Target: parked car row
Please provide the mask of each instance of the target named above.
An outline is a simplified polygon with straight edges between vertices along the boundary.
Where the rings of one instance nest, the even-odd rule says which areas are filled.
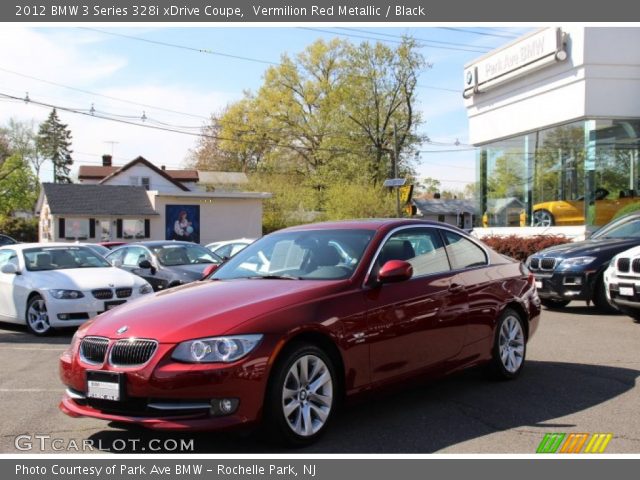
[[[529,257],[526,262],[527,267],[534,274],[539,295],[544,306],[551,309],[562,308],[574,300],[583,300],[593,304],[602,311],[607,312],[618,310],[636,319],[640,319],[640,247],[640,214],[634,213],[622,217],[611,222],[600,229],[584,241],[569,243],[545,249]]]

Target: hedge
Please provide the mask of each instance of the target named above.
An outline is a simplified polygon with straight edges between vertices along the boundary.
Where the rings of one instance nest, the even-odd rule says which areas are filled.
[[[571,242],[569,238],[557,235],[543,235],[528,237],[520,237],[515,235],[503,236],[492,235],[481,239],[485,244],[499,253],[503,254],[520,261],[524,261],[529,256],[551,246],[559,245]]]
[[[0,234],[8,235],[19,242],[38,242],[38,218],[29,219],[12,217],[4,217],[0,216]]]

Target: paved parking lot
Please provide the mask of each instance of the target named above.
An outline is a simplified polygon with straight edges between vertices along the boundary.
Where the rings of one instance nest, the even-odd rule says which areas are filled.
[[[489,382],[479,371],[470,371],[455,377],[382,395],[346,408],[339,414],[325,437],[315,446],[295,452],[358,453],[533,453],[546,432],[587,433],[614,433],[607,453],[640,453],[640,389],[637,378],[640,374],[640,326],[626,316],[600,316],[580,302],[566,308],[562,313],[545,311],[539,331],[529,345],[527,367],[516,382]],[[173,439],[193,441],[194,451],[204,453],[274,452],[279,448],[248,434],[221,434],[171,435],[135,429],[125,430],[116,425],[91,419],[71,419],[58,411],[57,405],[63,389],[57,376],[57,359],[71,338],[69,331],[47,339],[36,339],[20,328],[0,323],[0,406],[3,416],[0,426],[0,453],[16,453],[15,436],[29,434],[35,449],[27,453],[38,453],[41,441],[50,452],[51,440],[61,439],[55,446],[76,454],[74,446],[89,438],[97,448],[114,451],[130,451],[133,444],[138,452],[149,451],[149,447],[174,449]],[[36,440],[34,435],[49,435],[50,439]]]

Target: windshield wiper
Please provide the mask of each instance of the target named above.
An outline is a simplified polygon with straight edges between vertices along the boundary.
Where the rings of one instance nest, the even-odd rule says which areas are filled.
[[[301,280],[304,278],[296,276],[288,275],[284,274],[286,275],[260,275],[247,277],[245,278],[252,279],[275,279],[294,280]]]

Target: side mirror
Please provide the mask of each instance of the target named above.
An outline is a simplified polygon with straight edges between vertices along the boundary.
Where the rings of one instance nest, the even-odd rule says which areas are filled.
[[[19,274],[18,268],[14,264],[10,263],[6,263],[8,264],[3,265],[0,270],[3,274]]]
[[[152,268],[152,264],[151,263],[148,259],[144,259],[139,262],[138,267],[144,269],[150,269]]]
[[[220,264],[211,264],[206,267],[202,273],[202,275],[201,279],[205,279],[215,272],[218,268]]]
[[[118,268],[122,267],[123,264],[121,260],[117,259],[115,259],[111,261],[111,265],[116,268]]]
[[[389,283],[395,283],[409,280],[413,274],[413,268],[411,264],[405,261],[399,260],[389,260],[381,267],[377,277],[380,284]]]

